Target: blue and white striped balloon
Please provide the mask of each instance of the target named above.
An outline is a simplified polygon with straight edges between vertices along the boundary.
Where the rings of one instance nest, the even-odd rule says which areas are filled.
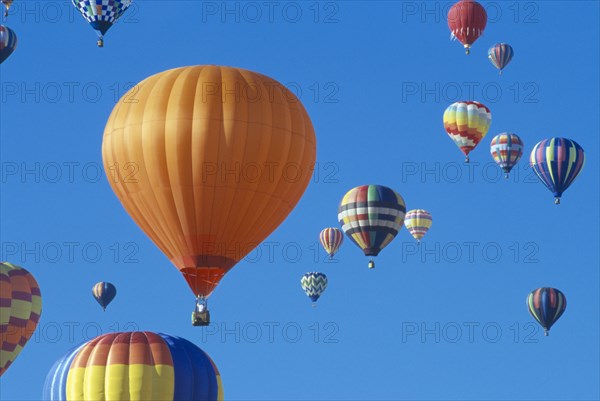
[[[509,44],[505,43],[498,43],[491,47],[488,51],[488,57],[492,63],[496,68],[500,70],[500,75],[502,74],[502,70],[509,64],[514,54],[514,50]]]
[[[316,272],[310,272],[303,275],[301,279],[301,285],[307,296],[312,300],[313,304],[316,302],[325,290],[328,284],[328,280],[325,274]]]

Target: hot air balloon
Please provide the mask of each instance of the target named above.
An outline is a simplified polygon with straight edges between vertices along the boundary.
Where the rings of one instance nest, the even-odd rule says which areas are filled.
[[[15,32],[11,29],[3,25],[0,25],[0,65],[13,53],[17,46],[17,37]]]
[[[322,245],[325,250],[329,255],[329,258],[332,259],[334,255],[339,249],[343,241],[343,235],[342,231],[337,228],[324,228],[320,233],[319,238]]]
[[[7,17],[8,17],[8,15],[10,7],[13,2],[13,0],[0,0],[0,4],[1,2],[4,7],[5,7],[5,11],[4,16]]]
[[[100,282],[95,284],[92,290],[92,294],[96,300],[102,307],[104,311],[111,302],[115,297],[117,292],[115,287],[112,283],[106,282]]]
[[[113,25],[124,13],[132,3],[132,0],[72,0],[73,5],[77,8],[84,18],[86,19],[93,29],[97,31],[99,38],[97,42],[98,47],[103,47],[104,44],[103,37],[106,33]]]
[[[530,164],[537,176],[555,196],[555,203],[560,205],[560,199],[564,191],[570,186],[580,173],[585,163],[585,156],[583,148],[573,140],[564,138],[554,137],[555,138],[545,139],[536,144],[531,153],[530,158]]]
[[[405,218],[404,224],[412,236],[419,242],[428,231],[432,224],[432,218],[431,214],[427,211],[422,209],[416,209],[407,212]]]
[[[548,336],[550,328],[554,325],[564,312],[566,308],[566,296],[560,291],[553,288],[538,288],[530,293],[527,298],[527,304],[529,312],[544,329],[544,335]]]
[[[479,3],[473,0],[461,0],[452,6],[449,11],[447,17],[452,39],[458,39],[464,46],[467,55],[469,55],[471,46],[483,33],[487,23],[487,14],[483,6]]]
[[[514,54],[513,48],[509,44],[505,43],[498,43],[491,47],[488,51],[488,57],[493,65],[500,70],[499,73],[501,75],[503,70],[510,62]]]
[[[502,168],[505,173],[505,178],[508,179],[511,169],[517,164],[521,157],[523,152],[523,143],[519,136],[513,133],[505,132],[500,134],[499,134],[492,139],[491,146],[491,154],[495,162]]]
[[[15,360],[34,332],[40,319],[42,308],[42,304],[40,288],[32,275],[26,269],[3,261],[0,265],[0,375],[1,377]]]
[[[47,376],[43,391],[43,400],[48,401],[99,400],[123,401],[128,400],[151,401],[157,400],[190,401],[202,400],[211,401],[223,400],[223,389],[219,372],[215,364],[205,352],[191,342],[182,338],[161,333],[143,332],[120,332],[101,335],[71,350],[54,364]]]
[[[104,167],[108,177],[118,173],[117,179],[108,179],[111,187],[130,216],[181,272],[196,297],[197,313],[205,313],[205,302],[224,275],[278,227],[297,204],[311,179],[316,156],[316,141],[313,127],[307,112],[295,95],[278,82],[264,75],[238,68],[215,66],[191,66],[166,71],[147,78],[126,94],[116,105],[106,125],[102,147]],[[207,325],[206,315],[198,325]]]
[[[355,244],[361,248],[366,256],[375,257],[394,239],[403,224],[406,208],[404,200],[398,193],[388,187],[377,185],[363,185],[352,189],[345,194],[338,209],[338,219],[343,231]],[[367,266],[371,269],[376,267],[372,258]]]
[[[484,105],[475,101],[459,101],[449,106],[445,111],[443,117],[444,128],[450,137],[466,156],[465,163],[469,162],[469,154],[486,135],[491,125],[491,111]]]
[[[316,302],[325,290],[328,284],[328,280],[325,274],[316,272],[310,272],[303,275],[301,279],[301,285],[307,296],[311,299],[313,307],[316,307]]]

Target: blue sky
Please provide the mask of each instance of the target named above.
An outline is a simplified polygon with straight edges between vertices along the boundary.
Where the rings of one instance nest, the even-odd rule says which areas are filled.
[[[19,36],[18,50],[0,67],[1,259],[26,267],[38,279],[43,295],[43,313],[37,332],[1,380],[0,399],[39,400],[45,377],[53,363],[70,348],[98,334],[118,330],[160,331],[188,338],[210,354],[221,371],[226,400],[366,399],[371,400],[591,400],[600,398],[599,237],[599,3],[588,1],[482,2],[489,14],[488,27],[467,58],[460,44],[450,41],[445,15],[452,2],[274,2],[270,7],[261,2],[139,1],[105,37],[105,48],[97,49],[95,33],[67,2],[16,2],[7,23]],[[193,328],[188,321],[194,299],[183,278],[122,209],[101,169],[101,144],[104,125],[116,101],[133,84],[162,70],[196,64],[231,65],[257,71],[277,79],[298,94],[316,127],[318,159],[315,176],[297,207],[277,230],[224,278],[209,301],[213,322],[210,328]],[[433,226],[419,249],[404,228],[376,260],[377,268],[371,272],[361,251],[347,239],[333,263],[328,263],[316,240],[322,227],[337,226],[337,205],[347,189],[368,183],[388,185],[404,196],[408,209],[423,208],[433,213]],[[578,141],[588,157],[583,171],[558,206],[527,165],[527,155],[538,140],[559,135]],[[492,129],[472,154],[470,167],[443,129],[442,114],[446,107],[457,100],[478,100],[492,109]],[[525,296],[542,285],[561,289],[568,299],[568,308],[547,338],[526,311]],[[516,132],[525,142],[525,155],[508,182],[494,165],[488,150],[492,136],[504,131]],[[330,285],[314,309],[300,288],[300,276],[309,270],[327,273]],[[498,41],[512,44],[516,55],[502,77],[487,59],[487,48]],[[100,280],[115,283],[119,294],[104,314],[91,296],[91,287]]]

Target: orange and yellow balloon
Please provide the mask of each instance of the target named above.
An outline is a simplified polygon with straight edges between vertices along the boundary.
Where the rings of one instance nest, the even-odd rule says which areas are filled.
[[[0,265],[0,376],[4,375],[8,368],[15,360],[34,332],[40,319],[42,307],[41,291],[34,277],[25,268],[3,261]]]
[[[105,128],[102,146],[103,163],[113,190],[130,216],[181,272],[195,295],[206,298],[211,294],[223,276],[279,226],[299,201],[310,180],[316,157],[316,140],[311,120],[298,98],[280,83],[264,75],[239,68],[216,66],[190,66],[165,71],[147,78],[126,94],[115,106]]]
[[[466,156],[465,162],[469,162],[469,154],[488,133],[491,123],[491,111],[484,105],[475,101],[459,101],[449,106],[445,111],[443,117],[444,128],[449,136]]]

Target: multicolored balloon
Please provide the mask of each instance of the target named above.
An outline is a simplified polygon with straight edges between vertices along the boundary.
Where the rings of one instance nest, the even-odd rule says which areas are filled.
[[[498,43],[491,47],[488,51],[488,57],[493,65],[500,70],[499,73],[501,75],[504,69],[510,62],[514,54],[513,48],[509,44],[505,43]]]
[[[130,216],[182,274],[195,296],[202,300],[210,296],[224,275],[277,228],[299,202],[311,179],[316,157],[316,140],[313,126],[306,110],[294,94],[280,83],[262,74],[238,68],[211,65],[182,67],[162,72],[145,79],[121,98],[114,108],[105,127],[102,149],[104,167],[107,174],[113,174],[114,166],[118,166],[119,179],[110,179],[109,184]],[[290,180],[289,165],[300,173]],[[226,88],[238,88],[237,96]]]
[[[3,261],[0,265],[0,377],[4,374],[17,357],[33,334],[41,317],[42,307],[41,291],[38,284],[32,275],[25,268]]]
[[[539,288],[531,292],[527,298],[527,304],[529,312],[544,329],[544,335],[548,336],[550,329],[562,315],[566,308],[566,297],[560,290],[547,287]]]
[[[301,279],[301,285],[306,294],[311,300],[313,302],[313,306],[316,306],[316,302],[326,289],[328,282],[328,280],[325,274],[316,272],[310,272],[303,275]]]
[[[1,2],[4,7],[5,7],[5,11],[4,16],[7,17],[8,17],[8,15],[10,7],[13,2],[13,0],[0,0],[0,4]]]
[[[490,111],[484,104],[474,101],[459,101],[449,106],[445,111],[443,117],[444,128],[449,136],[466,156],[465,163],[469,162],[469,154],[486,135],[490,128],[492,116]]]
[[[508,179],[510,171],[519,161],[522,155],[524,146],[520,137],[513,133],[505,132],[495,136],[492,140],[491,145],[491,154],[495,162],[502,168],[505,173],[505,178]]]
[[[556,204],[560,204],[560,199],[564,191],[566,191],[580,173],[585,163],[585,154],[583,148],[573,140],[557,137],[545,139],[536,144],[531,153],[530,158],[530,164],[534,171],[538,177],[554,195]]]
[[[473,0],[461,0],[452,6],[449,11],[447,17],[449,26],[451,33],[451,39],[458,39],[464,46],[467,55],[469,55],[471,46],[483,33],[487,23],[487,14],[483,6],[479,3]]]
[[[337,228],[326,228],[321,231],[319,236],[320,242],[323,247],[328,254],[330,259],[333,258],[334,254],[338,251],[340,247],[343,242],[343,235],[342,231]]]
[[[15,32],[11,29],[3,25],[0,25],[0,65],[13,53],[17,46],[17,36]]]
[[[405,218],[404,224],[412,236],[419,242],[428,231],[432,224],[432,215],[428,211],[421,209],[416,209],[407,212]]]
[[[338,209],[338,219],[343,231],[358,247],[362,249],[365,255],[375,257],[393,240],[403,225],[406,209],[404,198],[389,187],[377,185],[363,185],[352,189],[345,194]],[[367,266],[371,269],[376,267],[372,258]]]
[[[92,290],[92,294],[96,300],[102,307],[104,311],[111,302],[115,297],[117,292],[116,287],[112,283],[106,282],[100,282],[95,284]]]
[[[49,401],[98,400],[110,400],[114,401],[137,400],[143,401],[160,400],[170,401],[223,400],[223,389],[219,372],[215,364],[207,354],[194,344],[182,338],[161,333],[143,332],[121,332],[101,335],[71,350],[54,364],[47,376],[43,392],[43,399]]]
[[[132,0],[72,0],[73,5],[76,7],[92,28],[98,32],[99,39],[97,43],[98,47],[104,47],[103,37],[106,33],[113,25],[124,13],[132,3]]]

